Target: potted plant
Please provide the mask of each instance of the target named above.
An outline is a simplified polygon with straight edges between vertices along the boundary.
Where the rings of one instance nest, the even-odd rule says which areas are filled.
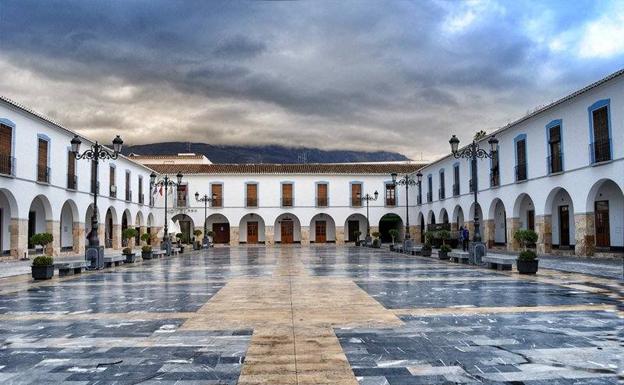
[[[201,237],[203,233],[201,230],[197,229],[193,232],[195,239],[193,243],[193,249],[196,250],[200,250],[202,242],[200,237]]]
[[[152,247],[149,245],[143,245],[141,251],[141,255],[143,260],[151,260],[153,255],[152,254]]]
[[[136,258],[136,256],[132,249],[128,247],[127,247],[122,250],[122,254],[124,255],[126,259],[125,262],[128,263],[134,263]]]
[[[426,242],[422,245],[421,254],[423,256],[430,257],[432,253],[432,248],[430,243]]]
[[[446,260],[450,259],[448,253],[452,251],[452,249],[449,245],[443,244],[440,248],[438,252],[438,258],[441,260]]]
[[[129,240],[138,236],[138,232],[136,229],[132,228],[127,228],[122,231],[122,238],[126,247],[132,247],[132,245],[128,244]]]
[[[356,239],[355,240],[355,245],[358,246],[359,246],[361,241],[360,242],[360,237],[362,233],[362,232],[358,230],[353,233]]]
[[[381,240],[379,239],[380,235],[380,233],[378,232],[373,232],[372,235],[374,238],[372,242],[372,247],[375,248],[380,248],[381,246]]]
[[[527,248],[527,244],[534,244],[537,242],[538,236],[535,231],[526,229],[519,229],[514,234],[514,239],[520,243],[522,249],[517,260],[517,269],[520,274],[537,274],[539,260],[535,252]]]
[[[140,236],[141,240],[147,244],[152,238],[150,233],[145,233]]]
[[[395,239],[398,239],[399,235],[399,231],[396,229],[391,229],[389,230],[389,234],[391,237],[392,241],[391,250],[393,250],[394,249]]]
[[[53,257],[49,256],[38,256],[33,260],[31,268],[31,272],[33,279],[38,280],[45,280],[50,279],[54,276],[54,272]]]
[[[48,233],[37,233],[32,236],[31,235],[30,242],[34,245],[38,245],[42,247],[43,251],[43,253],[48,255],[52,254],[53,250],[49,248],[49,245],[51,245],[53,241],[53,237],[52,234]]]

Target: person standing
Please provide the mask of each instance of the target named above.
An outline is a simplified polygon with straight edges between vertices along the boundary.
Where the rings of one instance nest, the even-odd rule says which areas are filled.
[[[467,227],[464,228],[463,239],[463,251],[467,251],[468,250],[469,236],[469,231]]]
[[[461,225],[458,231],[458,247],[462,247],[463,249],[463,233],[464,229]]]

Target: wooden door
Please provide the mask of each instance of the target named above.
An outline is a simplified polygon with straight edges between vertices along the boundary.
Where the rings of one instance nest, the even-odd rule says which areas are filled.
[[[569,206],[565,205],[566,206],[559,206],[559,247],[565,247],[570,245],[570,239],[569,216]]]
[[[351,220],[349,221],[348,222],[348,238],[350,242],[355,242],[358,238],[357,234],[356,234],[359,230],[359,221]]]
[[[250,244],[257,244],[258,242],[258,222],[247,222],[247,243]]]
[[[318,219],[315,223],[315,243],[326,243],[327,237],[326,235],[327,223],[326,221],[318,221]]]
[[[229,223],[213,223],[212,228],[213,234],[214,232],[213,239],[213,243],[218,244],[228,244],[230,241],[230,234]]]
[[[596,239],[596,247],[610,247],[610,235],[609,212],[609,201],[595,201],[595,217]]]
[[[292,244],[294,241],[294,225],[292,221],[283,220],[282,219],[280,228],[281,230],[281,243],[284,244]]]

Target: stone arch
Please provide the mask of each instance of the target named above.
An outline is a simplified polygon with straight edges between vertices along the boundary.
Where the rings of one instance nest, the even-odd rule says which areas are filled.
[[[8,189],[0,188],[0,246],[2,254],[5,255],[9,254],[17,257],[20,253],[18,241],[19,240],[19,215],[17,202],[13,194]],[[18,231],[11,231],[11,226],[18,230]]]
[[[345,221],[344,225],[345,237],[345,242],[354,242],[359,239],[356,235],[356,232],[360,231],[359,240],[363,240],[367,235],[368,223],[366,216],[359,213],[355,213],[348,216]]]
[[[621,250],[624,246],[624,214],[624,194],[621,187],[617,183],[611,179],[601,179],[592,186],[587,196],[586,211],[588,217],[584,219],[585,225],[583,236],[589,241],[593,234],[594,245],[597,251],[612,251]],[[579,224],[583,227],[583,223]],[[588,252],[585,254],[592,254]]]
[[[119,248],[121,244],[121,237],[120,226],[116,210],[112,205],[107,210],[105,215],[104,224],[104,244],[106,248]]]
[[[195,228],[193,219],[187,214],[180,213],[175,215],[171,218],[172,222],[176,223],[180,231],[179,231],[182,235],[181,241],[187,244],[192,242],[194,237],[193,233]],[[177,234],[170,234],[173,236],[177,236]],[[229,234],[229,228],[228,230],[228,236]]]
[[[301,243],[301,226],[299,218],[295,215],[290,213],[285,213],[278,216],[275,221],[274,228],[274,235],[275,243],[280,244]],[[284,231],[284,234],[281,233]]]
[[[515,224],[511,227],[518,228],[535,230],[535,207],[534,202],[530,195],[526,193],[521,193],[516,199],[514,205],[513,214],[513,218],[518,221],[517,225]]]
[[[53,225],[54,219],[51,205],[48,199],[45,195],[37,195],[31,202],[28,213],[28,225],[27,227],[28,231],[27,236],[29,249],[33,249],[36,247],[30,241],[33,234],[46,232],[53,235],[53,247],[58,246],[59,237],[57,232]]]
[[[425,243],[425,239],[424,235],[426,230],[426,225],[424,216],[422,212],[419,212],[417,219],[417,223],[418,223],[420,227],[419,236],[419,240],[421,243]]]
[[[212,231],[212,242],[216,244],[230,244],[230,223],[228,219],[225,215],[218,213],[209,215],[205,220],[206,226],[209,232]]]
[[[246,244],[266,244],[266,228],[264,219],[259,215],[255,213],[249,213],[242,217],[239,222],[239,243]]]
[[[121,225],[121,229],[122,235],[125,230],[133,227],[133,221],[132,216],[129,210],[127,209],[125,210],[124,210],[122,214]],[[127,240],[122,238],[122,246],[125,247],[132,246],[129,242],[134,241],[134,239],[129,239]]]
[[[436,221],[435,214],[431,209],[428,213],[427,218],[427,224],[429,225],[436,224]]]
[[[405,231],[403,221],[399,215],[392,213],[388,213],[381,217],[379,223],[379,230],[381,241],[385,243],[392,242],[392,238],[389,233],[390,229],[395,229],[399,231],[399,239],[404,239]],[[395,242],[397,241],[395,238]]]
[[[157,230],[154,222],[154,218],[153,213],[150,212],[147,216],[147,225],[146,232],[151,235],[149,240],[148,238],[147,244],[150,245],[152,244],[152,240],[156,237]]]
[[[135,227],[140,227],[145,226],[144,216],[142,212],[140,211],[138,211],[136,215],[135,222]]]
[[[455,223],[455,227],[458,229],[463,226],[465,225],[465,220],[463,210],[461,206],[460,205],[456,205],[453,211],[452,218],[452,222]]]
[[[59,236],[59,243],[61,251],[70,251],[79,252],[80,248],[81,233],[80,222],[80,218],[77,205],[73,200],[69,199],[64,202],[64,203],[61,209]]]
[[[507,221],[506,210],[503,201],[496,197],[490,204],[488,220],[484,222],[484,232],[486,235],[485,239],[487,239],[488,247],[492,247],[498,245],[502,246],[507,244]]]
[[[544,217],[542,218],[544,230],[542,235],[546,238],[542,242],[544,248],[543,252],[550,252],[551,248],[560,249],[573,249],[575,242],[575,233],[574,208],[573,201],[568,191],[564,188],[560,187],[556,187],[550,191],[547,197],[544,209]]]
[[[439,218],[440,223],[444,224],[448,224],[450,222],[449,220],[448,213],[446,209],[447,208],[442,208],[440,211],[438,218]]]
[[[324,213],[320,213],[312,217],[310,223],[309,232],[310,230],[310,243],[336,243],[336,228],[334,219],[328,214]]]

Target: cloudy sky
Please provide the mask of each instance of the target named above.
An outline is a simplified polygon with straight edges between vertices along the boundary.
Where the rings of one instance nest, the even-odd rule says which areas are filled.
[[[278,144],[326,148],[398,151],[414,159],[434,157],[447,152],[451,132],[466,140],[478,129],[492,130],[524,115],[530,109],[549,102],[621,68],[624,62],[624,1],[610,1],[388,1],[226,2],[208,1],[105,1],[1,0],[0,5],[0,94],[26,105],[87,136],[107,141],[119,132],[127,143],[138,144],[169,140],[230,144]]]

